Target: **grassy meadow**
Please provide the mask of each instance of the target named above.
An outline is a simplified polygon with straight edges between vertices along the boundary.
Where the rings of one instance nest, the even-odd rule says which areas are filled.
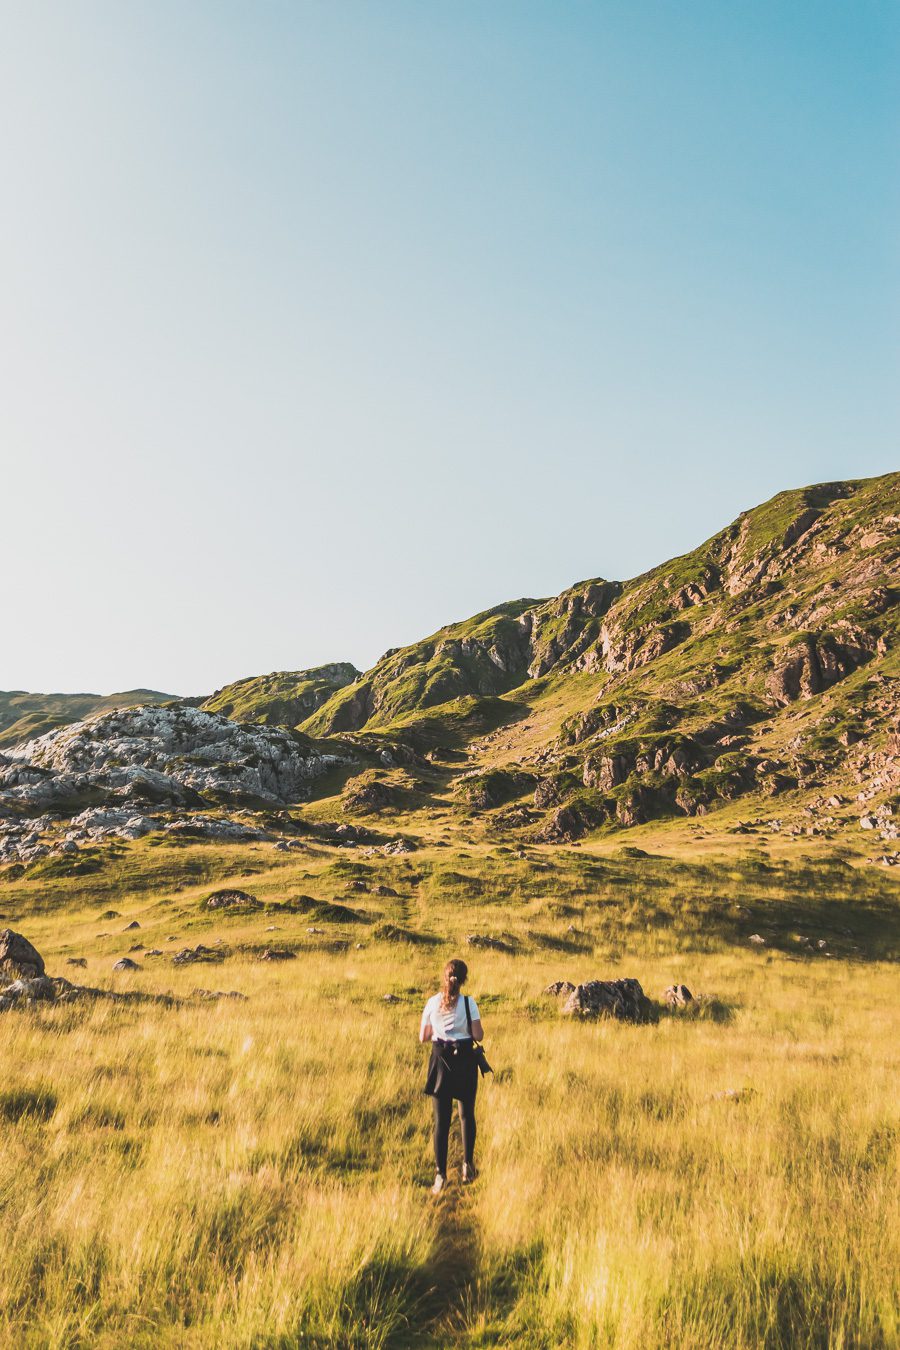
[[[25,1347],[246,1347],[578,1347],[887,1347],[899,1344],[900,1227],[896,888],[883,872],[816,857],[767,860],[725,851],[695,860],[628,856],[627,851],[429,847],[402,858],[315,846],[287,856],[265,846],[168,845],[150,839],[106,852],[96,872],[79,876],[34,875],[0,887],[2,922],[33,940],[53,974],[105,988],[175,995],[174,1003],[88,1001],[3,1015],[4,1071],[0,1093],[0,1343]],[[478,1181],[463,1189],[454,1130],[448,1193],[431,1199],[430,1101],[422,1095],[426,1053],[416,1040],[421,1006],[450,954],[467,958],[496,1074],[479,1088]],[[710,997],[696,1014],[663,1014],[657,1026],[570,1023],[542,990],[552,980],[629,975],[655,999],[674,980]],[[268,906],[249,915],[205,911],[203,899],[220,884],[240,885]],[[173,966],[171,953],[199,943],[222,950],[220,963]],[[319,908],[277,908],[298,895],[349,907],[350,913]],[[163,953],[131,952],[141,970],[113,975],[112,963],[137,945]],[[467,947],[468,933],[492,935],[506,950]],[[244,999],[201,1000],[196,989],[240,992]],[[260,961],[270,947],[294,952],[293,960]]]

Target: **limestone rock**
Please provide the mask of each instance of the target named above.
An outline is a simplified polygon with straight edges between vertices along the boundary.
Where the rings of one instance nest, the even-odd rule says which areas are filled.
[[[126,971],[131,971],[140,969],[140,965],[129,957],[123,957],[114,964],[112,969],[119,972]]]
[[[55,730],[10,751],[0,769],[0,800],[20,809],[64,809],[91,795],[107,803],[124,798],[185,806],[225,801],[282,805],[307,798],[315,779],[353,756],[323,751],[301,734],[263,725],[239,725],[223,717],[186,706],[164,707],[146,706],[115,711]]]

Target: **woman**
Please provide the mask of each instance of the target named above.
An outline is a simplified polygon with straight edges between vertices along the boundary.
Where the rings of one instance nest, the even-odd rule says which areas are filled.
[[[464,1158],[462,1177],[464,1183],[471,1182],[475,1176],[473,1157],[476,1133],[475,1101],[478,1079],[478,1068],[473,1042],[483,1038],[483,1029],[475,998],[461,996],[460,990],[467,978],[467,965],[460,959],[452,959],[445,965],[440,991],[429,999],[424,1008],[419,1035],[420,1042],[432,1044],[431,1060],[424,1092],[433,1098],[434,1120],[433,1137],[436,1171],[432,1194],[439,1195],[446,1184],[447,1152],[453,1100],[458,1102]]]

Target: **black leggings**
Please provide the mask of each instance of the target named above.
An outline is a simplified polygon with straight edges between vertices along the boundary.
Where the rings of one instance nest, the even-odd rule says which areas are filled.
[[[446,1177],[449,1132],[452,1118],[453,1097],[441,1095],[433,1097],[434,1121],[433,1137],[436,1171]],[[476,1137],[475,1098],[474,1094],[469,1098],[458,1100],[458,1108],[461,1130],[463,1152],[466,1163],[472,1165]]]

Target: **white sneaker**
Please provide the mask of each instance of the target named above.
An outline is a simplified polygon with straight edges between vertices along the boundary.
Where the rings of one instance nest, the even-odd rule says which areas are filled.
[[[463,1183],[469,1183],[473,1181],[477,1175],[477,1172],[474,1166],[474,1164],[464,1163],[462,1170],[462,1179]]]
[[[431,1189],[431,1194],[436,1196],[441,1194],[446,1184],[446,1178],[439,1173],[435,1177],[433,1185]]]

